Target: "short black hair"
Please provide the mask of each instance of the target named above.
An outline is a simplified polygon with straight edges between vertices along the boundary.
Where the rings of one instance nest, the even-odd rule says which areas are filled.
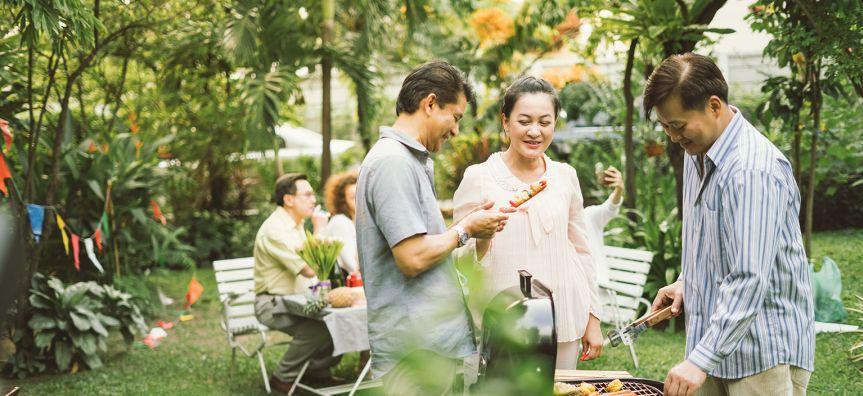
[[[517,101],[525,94],[532,93],[544,93],[551,96],[554,108],[554,118],[557,119],[561,108],[561,104],[559,98],[555,89],[547,80],[531,76],[523,76],[512,82],[506,90],[501,105],[501,113],[507,118],[509,118]]]
[[[711,96],[718,96],[723,102],[728,103],[728,85],[717,65],[709,57],[689,52],[684,54],[673,55],[665,59],[649,78],[644,90],[644,106],[646,114],[649,115],[654,106],[659,105],[674,94],[679,94],[683,110],[690,110],[703,109]]]
[[[277,206],[283,206],[284,204],[283,198],[285,194],[295,194],[297,190],[297,186],[296,185],[299,180],[308,180],[307,175],[300,173],[289,173],[278,178],[275,185],[275,191],[273,201]]]
[[[457,103],[460,93],[465,95],[466,99],[471,105],[475,105],[475,94],[472,86],[461,71],[445,61],[431,61],[414,68],[403,81],[396,104],[396,115],[403,113],[412,114],[418,110],[421,100],[433,92],[436,96],[440,107],[450,104]]]

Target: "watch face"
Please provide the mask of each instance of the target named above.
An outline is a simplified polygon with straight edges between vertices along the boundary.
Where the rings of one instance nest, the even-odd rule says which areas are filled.
[[[463,233],[459,233],[459,243],[462,247],[464,245],[468,242],[469,238],[469,235],[465,232],[461,232]]]

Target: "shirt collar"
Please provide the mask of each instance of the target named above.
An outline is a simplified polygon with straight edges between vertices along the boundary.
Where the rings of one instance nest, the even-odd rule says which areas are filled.
[[[735,147],[738,140],[739,131],[744,125],[741,111],[734,106],[728,105],[734,113],[734,116],[718,138],[705,155],[705,163],[710,162],[714,167],[718,167],[727,158],[728,158],[732,148]],[[697,164],[699,156],[696,155],[691,157]]]
[[[415,139],[409,136],[405,132],[388,126],[380,126],[380,138],[390,138],[395,140],[412,150],[426,157],[430,154],[427,148]]]
[[[303,227],[302,222],[298,224],[290,214],[284,207],[280,206],[276,210],[277,215],[285,224],[288,228],[295,229],[302,229]]]

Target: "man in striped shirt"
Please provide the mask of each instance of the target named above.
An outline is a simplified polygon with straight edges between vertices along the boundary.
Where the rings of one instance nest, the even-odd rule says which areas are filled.
[[[669,370],[665,383],[665,395],[804,395],[814,363],[813,299],[799,223],[800,196],[789,162],[777,148],[745,119],[739,110],[727,103],[727,84],[716,64],[705,56],[688,53],[669,57],[653,72],[645,88],[644,105],[648,112],[655,107],[657,119],[671,140],[684,148],[682,274],[678,281],[661,289],[653,305],[654,311],[670,304],[675,315],[685,309],[687,321],[686,360]]]

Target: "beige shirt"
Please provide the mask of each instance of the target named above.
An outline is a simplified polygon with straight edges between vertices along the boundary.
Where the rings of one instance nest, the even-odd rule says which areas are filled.
[[[278,207],[263,223],[256,236],[254,248],[255,265],[254,270],[255,294],[267,293],[277,295],[306,294],[310,292],[309,287],[316,282],[313,278],[308,278],[299,274],[306,264],[297,253],[298,249],[302,247],[306,237],[302,223],[298,224],[283,207]]]

